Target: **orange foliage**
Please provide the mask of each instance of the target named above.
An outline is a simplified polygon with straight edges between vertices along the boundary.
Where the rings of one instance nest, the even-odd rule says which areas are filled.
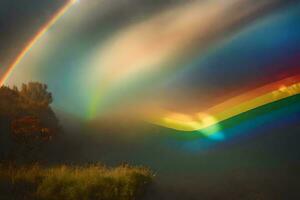
[[[26,117],[19,118],[12,121],[11,126],[11,132],[14,139],[18,141],[22,140],[28,141],[28,140],[32,141],[36,141],[40,140],[47,141],[51,140],[54,133],[48,128],[44,127],[39,119],[35,117],[30,116],[26,116]]]

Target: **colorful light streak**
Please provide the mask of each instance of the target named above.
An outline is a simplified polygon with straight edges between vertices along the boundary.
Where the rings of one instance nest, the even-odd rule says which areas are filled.
[[[160,118],[156,120],[152,120],[155,124],[177,130],[184,131],[200,131],[211,126],[216,125],[221,122],[228,119],[246,112],[259,107],[272,103],[285,98],[300,94],[300,75],[290,77],[267,85],[253,90],[241,95],[228,100],[222,103],[212,107],[202,112],[198,113],[194,115],[187,115],[179,113],[170,113],[165,114]]]
[[[77,2],[76,0],[69,0],[51,19],[51,20],[42,27],[37,33],[28,43],[25,47],[19,54],[13,62],[7,69],[3,76],[1,77],[0,82],[0,87],[4,85],[4,84],[11,74],[16,67],[22,60],[32,48],[36,43],[59,19],[69,10],[71,6]]]
[[[299,118],[300,114],[300,95],[296,95],[268,104],[246,112],[239,115],[223,121],[217,125],[222,128],[221,131],[214,132],[212,136],[218,135],[222,134],[225,143],[225,140],[230,143],[230,142],[235,141],[242,136],[262,134],[279,131],[280,132],[284,130],[289,132],[298,127]],[[192,131],[188,134],[185,132],[169,129],[170,133],[175,136],[176,144],[189,151],[194,151],[198,152],[200,150],[202,151],[209,148],[213,145],[218,144],[219,138],[212,137],[208,137],[203,134],[199,134],[199,131]],[[200,131],[201,133],[210,128],[207,128]]]

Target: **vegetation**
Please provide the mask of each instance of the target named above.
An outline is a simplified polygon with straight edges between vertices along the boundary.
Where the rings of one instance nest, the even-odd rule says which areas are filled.
[[[38,161],[38,155],[41,151],[43,146],[54,138],[60,131],[60,127],[57,118],[51,108],[50,105],[53,101],[51,93],[47,91],[47,85],[36,82],[31,82],[27,84],[23,84],[20,90],[16,87],[10,88],[5,86],[0,88],[0,160],[17,160]]]
[[[43,168],[37,164],[29,167],[23,167],[19,168],[11,166],[0,168],[0,199],[28,199],[32,200],[36,199],[47,200],[99,200],[133,200],[140,199],[143,195],[148,185],[152,182],[153,174],[149,169],[141,167],[122,166],[115,168],[109,168],[99,165],[95,165],[83,167],[72,167],[64,166],[48,168]]]
[[[152,182],[153,174],[149,169],[141,167],[132,167],[125,165],[114,168],[108,168],[101,165],[93,165],[82,167],[68,166],[63,164],[56,167],[43,167],[40,165],[34,165],[31,163],[50,160],[50,156],[58,156],[57,153],[61,154],[67,144],[64,141],[54,142],[61,130],[58,120],[50,106],[53,100],[52,95],[47,89],[47,85],[36,82],[32,82],[27,84],[23,84],[21,89],[5,87],[0,87],[0,200],[20,199],[29,200],[122,200],[134,200],[139,199],[143,196],[148,185]],[[50,150],[51,148],[56,149],[56,153],[43,154],[43,149]],[[74,155],[79,152],[73,152]]]

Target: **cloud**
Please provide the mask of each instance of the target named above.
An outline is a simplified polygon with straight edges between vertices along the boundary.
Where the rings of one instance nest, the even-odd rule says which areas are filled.
[[[159,91],[160,84],[185,67],[187,62],[193,60],[219,41],[232,35],[254,20],[267,13],[286,1],[280,0],[264,0],[254,3],[249,0],[230,0],[226,1],[216,0],[187,1],[173,0],[164,1],[136,0],[121,1],[117,0],[103,0],[99,1],[81,0],[48,31],[19,64],[8,83],[12,85],[33,80],[45,82],[56,95],[55,103],[64,109],[75,110],[81,115],[91,108],[97,113],[99,107],[111,107],[105,105],[113,105],[120,104],[128,106],[125,102],[134,99],[139,100],[147,94],[148,100],[159,101],[157,93],[149,95],[149,90]],[[66,106],[65,101],[74,102]],[[75,95],[74,90],[80,90]]]
[[[283,1],[277,1],[263,0],[254,4],[249,0],[237,0],[219,1],[216,0],[212,1],[190,1],[184,4],[174,5],[154,14],[142,21],[124,27],[113,33],[109,39],[101,43],[99,48],[95,51],[88,68],[88,76],[92,86],[93,84],[97,92],[101,84],[100,92],[106,94],[100,96],[108,96],[115,91],[119,92],[121,87],[123,91],[126,85],[130,88],[138,88],[133,85],[144,85],[143,89],[155,85],[150,80],[164,73],[169,75],[173,73],[172,70],[176,70],[182,68],[187,60],[191,60],[197,54],[206,49],[216,41],[226,37],[242,27],[278,6]]]

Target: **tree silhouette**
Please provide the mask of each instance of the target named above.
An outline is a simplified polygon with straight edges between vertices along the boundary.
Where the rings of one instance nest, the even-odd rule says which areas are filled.
[[[36,151],[38,152],[45,143],[49,143],[57,134],[61,129],[57,118],[50,106],[53,100],[52,95],[47,89],[47,85],[36,82],[31,82],[27,84],[23,84],[20,90],[16,87],[11,88],[4,86],[0,88],[0,156],[5,157],[16,157],[20,156],[24,157],[28,156],[32,157],[32,153]]]
[[[53,100],[52,98],[52,94],[47,91],[47,89],[48,89],[46,84],[42,84],[37,82],[30,82],[27,84],[22,84],[22,87],[19,93],[26,103],[31,105],[47,107],[51,104]]]

